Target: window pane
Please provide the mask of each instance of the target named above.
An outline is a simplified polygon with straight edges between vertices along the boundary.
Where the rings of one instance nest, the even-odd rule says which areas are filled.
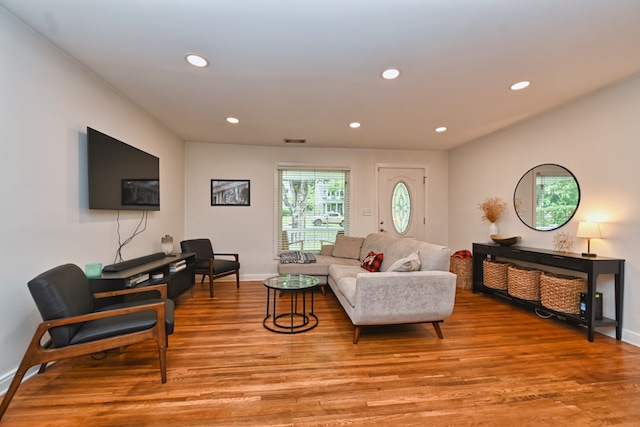
[[[279,208],[278,214],[277,243],[276,252],[291,250],[302,250],[310,252],[319,252],[323,244],[333,243],[337,233],[344,233],[348,226],[348,170],[325,170],[286,168],[278,169],[278,179],[277,204]]]
[[[404,182],[398,182],[393,190],[392,199],[392,207],[391,205],[392,213],[393,223],[397,233],[402,234],[406,232],[410,221],[411,213],[411,201],[408,189]]]

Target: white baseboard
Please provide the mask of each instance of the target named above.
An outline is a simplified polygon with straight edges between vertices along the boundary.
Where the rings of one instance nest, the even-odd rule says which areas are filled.
[[[10,384],[14,377],[17,369],[11,372],[6,374],[0,378],[0,395],[4,396],[9,388]],[[40,365],[38,365],[29,369],[26,374],[22,381],[24,382],[36,375],[37,375]]]
[[[628,331],[623,329],[622,334],[622,341],[635,346],[640,347],[640,334],[638,334],[634,332]],[[615,334],[612,336],[615,337]]]

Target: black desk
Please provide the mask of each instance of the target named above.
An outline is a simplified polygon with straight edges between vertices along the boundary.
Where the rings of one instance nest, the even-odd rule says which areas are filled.
[[[515,246],[507,247],[490,244],[473,243],[473,292],[477,292],[499,294],[510,299],[515,299],[506,292],[483,286],[483,260],[496,258],[516,260],[581,272],[587,274],[587,291],[589,299],[587,304],[586,319],[582,319],[578,316],[565,313],[556,313],[542,306],[537,302],[532,301],[518,300],[522,304],[538,308],[567,320],[586,325],[588,329],[588,339],[591,343],[594,338],[594,328],[604,326],[614,326],[616,330],[616,339],[621,341],[622,331],[623,297],[624,287],[624,268],[625,260],[605,257],[585,257],[576,253],[568,253],[532,248]],[[601,274],[613,274],[615,281],[615,319],[606,318],[595,320],[595,298],[597,278]]]

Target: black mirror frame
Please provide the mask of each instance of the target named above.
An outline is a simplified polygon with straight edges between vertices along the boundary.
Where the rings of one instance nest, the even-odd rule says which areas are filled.
[[[581,197],[581,191],[579,183],[576,177],[570,170],[565,167],[558,164],[550,163],[544,163],[533,167],[523,174],[516,186],[514,191],[513,200],[513,204],[516,214],[522,223],[528,227],[536,231],[540,231],[544,232],[556,230],[567,224],[575,215],[578,209],[580,203]],[[527,223],[520,215],[517,208],[517,200],[518,188],[523,179],[530,173],[533,173],[534,170],[543,166],[555,166],[564,170],[570,175],[572,176],[576,184],[578,191],[578,200],[576,204],[575,208],[570,216],[561,224],[553,228],[545,229],[539,229]]]

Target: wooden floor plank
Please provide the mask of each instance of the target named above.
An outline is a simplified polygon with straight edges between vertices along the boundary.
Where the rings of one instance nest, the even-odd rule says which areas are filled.
[[[155,426],[289,426],[366,425],[441,426],[553,425],[557,426],[640,425],[640,349],[597,333],[595,341],[589,344],[584,329],[540,317],[497,299],[459,289],[454,314],[442,324],[444,339],[439,340],[431,324],[364,328],[358,345],[352,344],[353,328],[333,294],[315,294],[315,311],[320,320],[317,328],[299,335],[284,335],[266,331],[261,324],[266,310],[266,290],[260,282],[243,282],[238,291],[232,283],[216,283],[216,298],[209,298],[207,287],[200,285],[176,302],[176,332],[169,338],[167,383],[161,385],[153,343],[134,344],[122,352],[110,351],[102,361],[84,357],[58,362],[20,387],[3,420],[2,426]]]

